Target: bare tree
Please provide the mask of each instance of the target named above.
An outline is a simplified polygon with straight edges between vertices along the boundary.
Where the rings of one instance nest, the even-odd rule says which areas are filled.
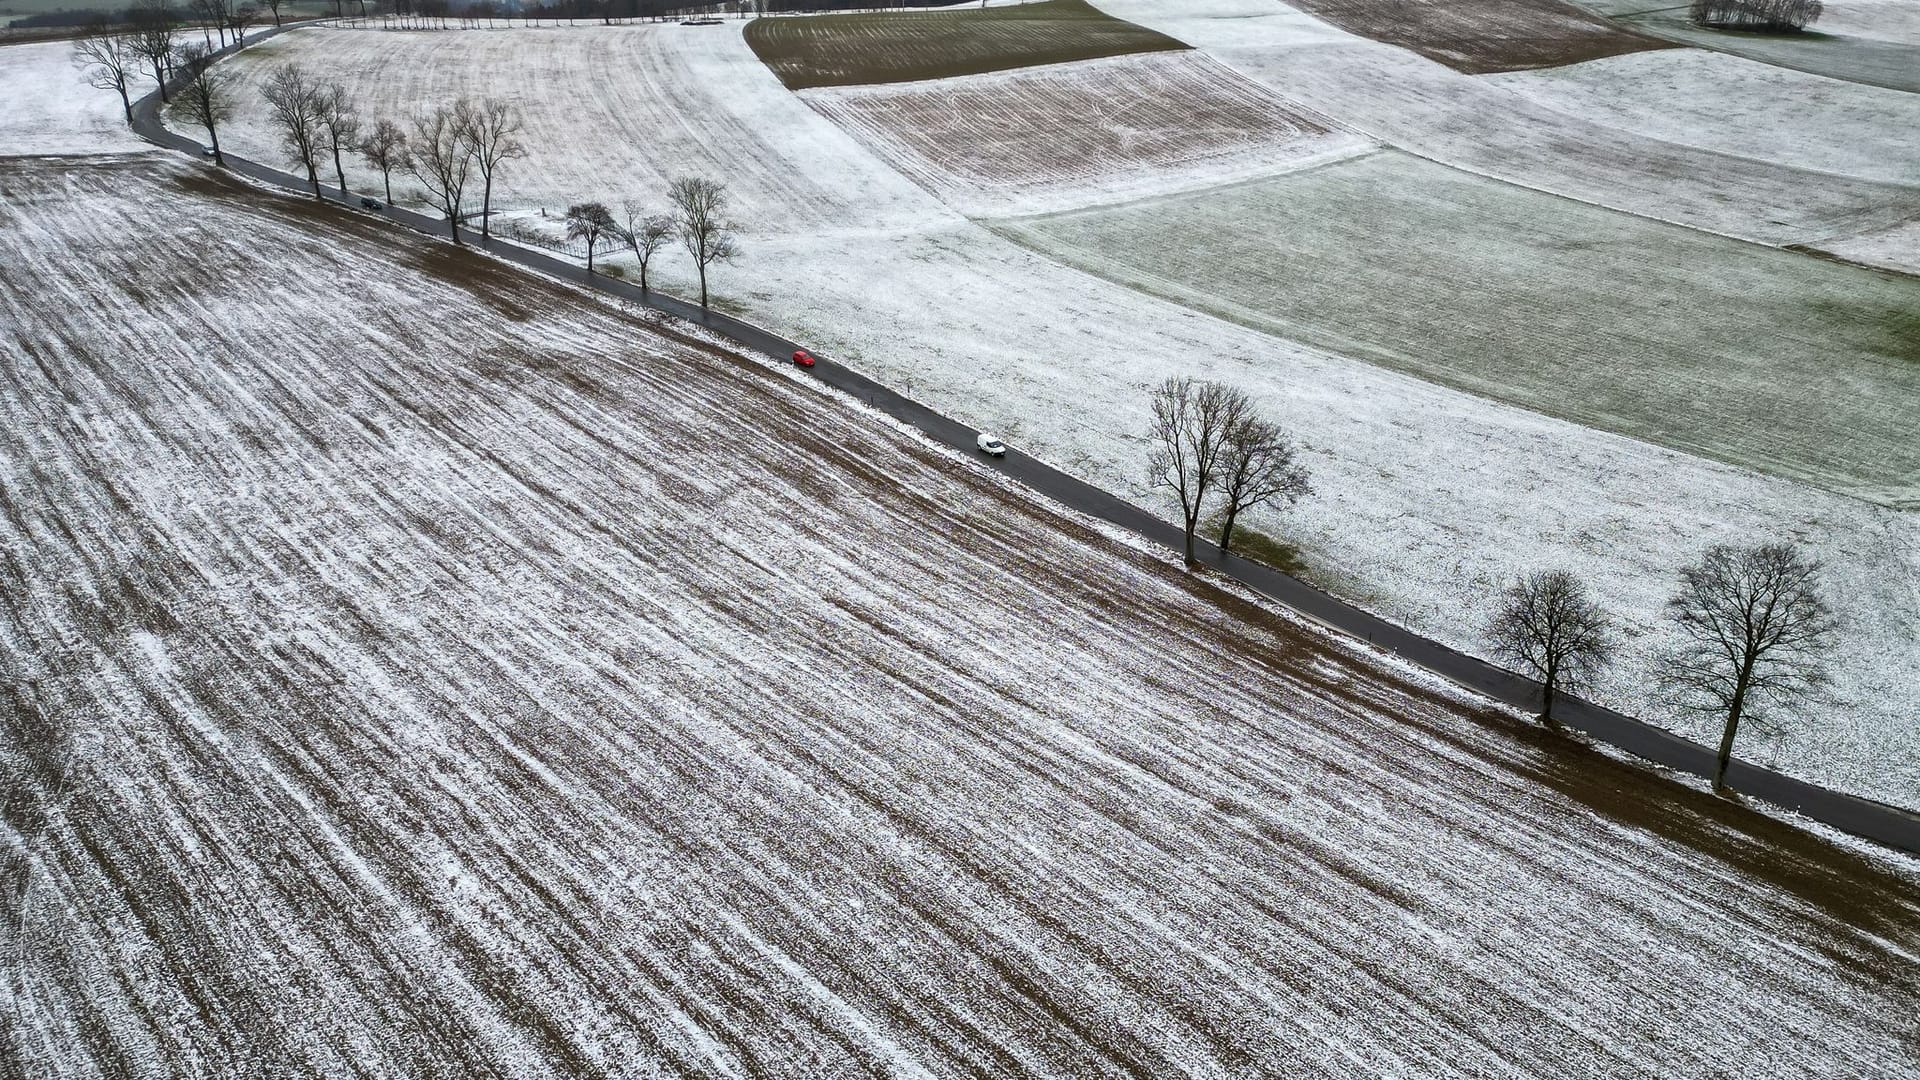
[[[276,28],[282,25],[281,10],[289,0],[261,0],[271,14]]]
[[[1489,636],[1498,657],[1519,667],[1542,683],[1541,721],[1553,725],[1552,706],[1556,694],[1588,685],[1613,658],[1615,645],[1608,617],[1590,597],[1584,584],[1567,570],[1527,572],[1506,589],[1489,625]]]
[[[315,95],[321,133],[335,165],[339,189],[343,198],[348,194],[342,159],[343,150],[351,150],[357,143],[360,126],[358,110],[349,93],[341,83],[333,82],[319,89]]]
[[[1239,513],[1280,498],[1291,504],[1312,492],[1306,468],[1297,462],[1297,450],[1290,436],[1280,425],[1248,414],[1227,430],[1219,466],[1219,487],[1225,502],[1219,546],[1226,553]]]
[[[392,120],[383,118],[376,123],[369,135],[359,143],[358,148],[367,164],[381,171],[386,203],[392,204],[391,173],[397,169],[405,169],[408,161],[408,145],[406,133]]]
[[[260,16],[259,9],[254,3],[242,3],[233,9],[228,22],[236,45],[244,42],[245,32],[258,23]]]
[[[269,107],[269,115],[278,129],[284,148],[304,167],[315,198],[322,198],[317,176],[317,161],[324,133],[320,89],[299,64],[289,62],[268,77],[261,92]]]
[[[587,271],[590,276],[594,273],[594,256],[600,242],[619,232],[619,226],[606,206],[598,201],[571,205],[566,211],[567,239],[585,239],[587,246]]]
[[[212,27],[218,34],[221,47],[227,44],[227,33],[235,0],[189,0],[188,8],[200,21],[203,28]]]
[[[465,98],[455,104],[455,115],[460,134],[468,144],[474,164],[480,171],[483,187],[483,203],[481,211],[483,241],[490,238],[489,226],[491,191],[496,173],[505,161],[525,157],[526,151],[518,136],[524,126],[517,111],[510,103],[489,97],[476,103]]]
[[[1220,470],[1229,432],[1251,415],[1251,403],[1244,393],[1219,383],[1172,377],[1153,390],[1150,399],[1152,418],[1149,434],[1152,444],[1148,465],[1150,485],[1171,490],[1180,502],[1183,515],[1186,562],[1194,563],[1196,533],[1207,497],[1220,478]]]
[[[640,286],[643,291],[648,290],[648,271],[651,258],[668,245],[676,235],[675,219],[667,215],[647,215],[640,204],[629,201],[624,204],[625,222],[620,234],[636,256],[640,272]]]
[[[116,91],[122,100],[124,113],[128,123],[132,121],[129,87],[141,58],[135,53],[130,39],[114,31],[110,23],[103,18],[90,20],[82,34],[76,41],[73,52],[74,61],[81,66],[89,85],[99,89]]]
[[[167,80],[173,66],[176,48],[174,38],[178,23],[167,7],[165,0],[141,0],[127,12],[133,30],[128,42],[133,54],[147,63],[158,86],[163,103],[170,101]]]
[[[676,227],[682,244],[695,261],[699,272],[702,308],[708,307],[708,267],[715,263],[734,261],[741,253],[732,223],[725,218],[727,202],[724,183],[694,176],[673,180],[668,189],[669,199],[676,209]]]
[[[444,106],[431,112],[414,118],[408,140],[409,154],[407,164],[408,171],[424,185],[431,201],[446,215],[452,239],[457,245],[463,243],[459,234],[459,221],[462,211],[464,190],[475,164],[475,155],[456,110]]]
[[[1661,682],[1681,695],[1680,705],[1722,718],[1724,725],[1712,781],[1715,791],[1725,791],[1724,778],[1742,718],[1759,715],[1758,706],[1768,702],[1782,704],[1805,696],[1826,682],[1823,658],[1838,627],[1819,591],[1819,563],[1789,544],[1771,543],[1748,547],[1716,545],[1707,550],[1699,562],[1682,570],[1680,588],[1667,607],[1685,640],[1661,661]]]
[[[215,66],[210,52],[199,45],[191,45],[183,52],[182,65],[183,77],[178,87],[177,107],[207,130],[215,164],[224,168],[224,160],[218,140],[218,125],[231,117],[234,107],[231,73]]]

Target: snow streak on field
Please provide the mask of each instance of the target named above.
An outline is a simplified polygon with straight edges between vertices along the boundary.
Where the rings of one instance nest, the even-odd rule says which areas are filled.
[[[1288,1075],[1702,1076],[1727,1060],[1784,1061],[1827,1075],[1893,1078],[1920,1066],[1920,911],[1908,882],[1790,829],[1434,695],[1333,644],[1056,517],[970,468],[801,385],[449,249],[413,249],[334,214],[316,235],[304,206],[238,195],[184,166],[43,166],[7,163],[0,366],[0,661],[10,673],[4,723],[8,1057],[36,1075]]]
[[[1603,206],[1770,244],[1811,244],[1892,227],[1920,215],[1920,190],[1788,167],[1641,136],[1570,116],[1481,78],[1466,76],[1410,53],[1340,33],[1269,0],[1214,0],[1201,10],[1176,9],[1151,0],[1101,0],[1104,9],[1183,38],[1224,63],[1355,130],[1442,163]]]
[[[1372,144],[1294,107],[1215,61],[1191,52],[1163,53],[903,85],[808,91],[808,103],[858,136],[868,147],[949,204],[973,215],[1032,213],[1139,198],[1282,171],[1308,161],[1359,152]]]
[[[1920,92],[1920,6],[1908,0],[1825,4],[1825,12],[1808,34],[1786,35],[1727,32],[1693,26],[1686,18],[1686,5],[1661,5],[1650,10],[1641,0],[1574,0],[1585,8],[1616,17],[1617,24],[1681,43],[1832,78],[1908,92]]]
[[[1162,34],[1112,18],[1081,0],[1042,0],[1038,2],[936,11],[899,11],[755,19],[746,29],[746,42],[790,89],[922,80],[1145,52],[1185,49],[1183,44]]]
[[[1396,0],[1299,0],[1297,7],[1355,34],[1407,48],[1466,73],[1486,73],[1573,63],[1623,53],[1671,47],[1658,38],[1634,32],[1560,0],[1452,0],[1442,3]]]
[[[1559,111],[1640,135],[1780,164],[1902,184],[1920,184],[1920,95],[1836,80],[1699,49],[1680,49],[1620,56],[1567,67],[1491,77],[1491,81]]]
[[[464,96],[505,95],[524,115],[529,157],[506,164],[494,190],[496,205],[559,216],[569,204],[598,199],[617,209],[629,197],[663,211],[668,180],[687,174],[723,178],[748,239],[767,234],[827,235],[841,230],[874,231],[914,228],[929,220],[952,219],[912,184],[876,162],[853,140],[824,122],[798,127],[779,122],[787,112],[812,118],[741,44],[739,23],[706,27],[659,25],[607,27],[583,23],[559,28],[404,33],[367,30],[301,29],[246,51],[230,62],[242,107],[223,139],[235,154],[288,165],[260,97],[260,86],[283,63],[296,62],[352,88],[366,116],[400,119]],[[356,190],[379,191],[379,174],[350,159],[348,181]],[[396,197],[416,186],[396,177]]]
[[[1389,152],[1253,184],[1010,223],[1003,231],[1091,271],[1280,334],[1545,412],[1907,509],[1920,508],[1920,448],[1910,436],[1920,389],[1920,282],[1678,229],[1496,183]]]
[[[127,129],[120,100],[112,90],[98,90],[87,84],[83,69],[72,62],[73,45],[69,42],[0,45],[0,139],[0,155],[33,154],[87,154],[142,149],[148,146]],[[134,94],[143,94],[154,84],[149,80],[135,83]]]

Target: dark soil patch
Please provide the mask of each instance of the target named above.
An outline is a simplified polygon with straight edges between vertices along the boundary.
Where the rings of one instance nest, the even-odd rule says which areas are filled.
[[[1567,65],[1624,53],[1675,47],[1673,43],[1626,29],[1610,21],[1557,0],[1403,0],[1304,0],[1295,6],[1353,33],[1406,48],[1467,74],[1481,74]]]
[[[1039,3],[990,8],[910,13],[899,12],[759,19],[748,25],[744,36],[757,55],[790,89],[924,80],[1135,53],[1188,48],[1176,39],[1104,14],[1081,0],[1047,0]]]

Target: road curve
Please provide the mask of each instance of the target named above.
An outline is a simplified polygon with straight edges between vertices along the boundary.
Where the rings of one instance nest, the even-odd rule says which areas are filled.
[[[1196,546],[1200,563],[1330,628],[1368,642],[1477,693],[1524,709],[1538,706],[1540,684],[1394,624],[1265,565],[1222,552],[1203,540]],[[1920,854],[1920,815],[1883,803],[1838,792],[1736,759],[1725,777],[1731,788],[1846,832],[1912,854]],[[482,242],[477,233],[460,230],[467,242],[505,261],[662,311],[712,330],[745,348],[786,362],[801,345],[746,322],[660,292],[587,272],[576,264],[498,239]],[[976,456],[982,467],[995,469],[1077,512],[1111,524],[1173,550],[1182,548],[1182,530],[1165,519],[1012,448],[1003,459]],[[1573,695],[1556,698],[1556,718],[1567,727],[1658,765],[1703,777],[1712,775],[1715,754],[1705,746]],[[911,426],[936,442],[974,454],[976,431],[823,356],[810,372],[815,378]],[[202,159],[203,144],[164,127],[157,90],[135,103],[132,130],[151,143]],[[225,153],[226,169],[270,185],[311,194],[304,178]],[[446,221],[387,206],[378,215],[425,235],[425,243],[448,237]],[[358,212],[358,198],[322,185],[324,198]],[[258,33],[247,46],[297,27],[289,26]],[[214,55],[223,56],[246,46],[230,46]]]

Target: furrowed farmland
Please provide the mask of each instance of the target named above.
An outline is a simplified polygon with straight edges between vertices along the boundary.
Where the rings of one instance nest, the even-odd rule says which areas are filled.
[[[1319,493],[1284,511],[1257,510],[1247,525],[1293,543],[1313,580],[1463,650],[1484,649],[1480,618],[1500,583],[1528,567],[1572,565],[1604,595],[1623,628],[1623,661],[1592,692],[1602,701],[1711,743],[1712,725],[1670,710],[1647,678],[1656,656],[1674,640],[1664,609],[1675,571],[1711,542],[1744,543],[1783,529],[1820,557],[1846,626],[1826,700],[1797,711],[1786,724],[1743,732],[1743,753],[1764,764],[1904,805],[1920,805],[1920,759],[1906,752],[1920,696],[1920,522],[1915,515],[1638,439],[1541,415],[1208,313],[1222,308],[1164,298],[1084,272],[993,233],[1000,215],[1099,204],[1292,170],[1316,158],[1291,156],[1358,127],[1294,96],[1294,88],[1355,115],[1353,93],[1367,92],[1397,141],[1424,115],[1445,130],[1418,144],[1654,210],[1650,215],[1764,229],[1778,241],[1885,235],[1881,259],[1899,244],[1909,187],[1826,175],[1818,186],[1788,181],[1816,173],[1657,140],[1558,112],[1499,86],[1400,52],[1446,101],[1421,114],[1401,82],[1375,89],[1349,70],[1340,94],[1290,41],[1338,39],[1328,59],[1368,64],[1395,51],[1292,16],[1243,12],[1243,0],[1216,0],[1218,20],[1182,10],[1159,27],[1219,46],[885,87],[787,91],[745,44],[739,24],[546,27],[442,32],[300,29],[227,61],[246,90],[223,142],[269,162],[287,163],[253,94],[275,65],[294,61],[348,86],[367,117],[393,117],[509,86],[524,118],[528,157],[507,164],[493,194],[510,219],[558,233],[562,208],[589,198],[663,208],[667,179],[693,172],[725,179],[747,255],[716,274],[714,301],[1145,506],[1172,512],[1143,476],[1146,390],[1172,374],[1222,379],[1245,387],[1300,435]],[[954,160],[1002,158],[1053,110],[1052,138],[1114,153],[1109,185],[1069,178],[994,186],[980,171],[915,170],[913,153],[830,116],[841,99],[898,92]],[[1847,401],[1815,408],[1814,419],[1885,410],[1864,434],[1839,437],[1840,451],[1798,446],[1798,418],[1715,438],[1742,453],[1808,453],[1823,470],[1874,477],[1892,468],[1848,456],[1880,438],[1899,401]],[[1388,253],[1425,273],[1450,264],[1451,228],[1508,216],[1435,211],[1406,220],[1440,230],[1396,239],[1375,256],[1378,281],[1389,278]],[[1632,279],[1615,280],[1621,304],[1602,304],[1608,283],[1575,279],[1596,323],[1570,329],[1568,341],[1631,341],[1621,316],[1652,301]],[[1127,99],[1126,81],[1158,82],[1236,118],[1219,124],[1198,109],[1135,108],[1117,117],[1085,106],[1084,83]],[[943,100],[987,106],[975,83],[1018,88],[998,126],[968,125],[941,114]],[[1624,233],[1649,250],[1694,255],[1708,236],[1636,222]],[[1334,130],[1334,135],[1250,142],[1274,107]],[[1557,222],[1564,201],[1450,175],[1498,207],[1551,205],[1543,220]],[[658,288],[695,288],[685,259],[670,252],[653,271]],[[1504,250],[1571,272],[1578,255],[1511,241]],[[1491,333],[1519,341],[1541,314],[1500,312]],[[1273,62],[1290,54],[1302,77],[1291,90],[1275,80]],[[1381,320],[1405,329],[1404,297],[1390,289]],[[379,177],[349,157],[349,184],[378,192]],[[1434,333],[1457,349],[1469,332],[1452,314]],[[1526,131],[1510,131],[1480,104],[1508,109]],[[1634,257],[1601,251],[1595,266],[1637,267]],[[1682,295],[1701,298],[1724,286],[1681,280]],[[1201,79],[1224,64],[1261,86],[1249,92],[1231,75]],[[1639,343],[1646,366],[1666,362],[1651,339]],[[1029,171],[1070,172],[1036,153]],[[1339,223],[1309,222],[1303,232],[1326,237]],[[1811,105],[1795,123],[1814,130],[1821,116]],[[1157,9],[1130,4],[1124,13],[1146,21]],[[395,198],[419,205],[402,179]],[[1408,287],[1432,302],[1432,281]],[[1709,372],[1708,388],[1740,375]]]
[[[1559,0],[1457,0],[1447,3],[1408,3],[1397,0],[1299,0],[1294,6],[1354,34],[1406,48],[1466,73],[1477,74],[1561,65],[1631,52],[1673,47],[1658,37],[1634,31]]]
[[[0,217],[16,257],[0,263],[0,550],[6,850],[8,1059],[32,1075],[1185,1075],[1704,1075],[1728,1060],[1789,1061],[1830,1076],[1900,1077],[1920,1066],[1920,905],[1904,877],[1795,828],[1546,736],[1101,535],[845,403],[698,339],[488,261],[218,180],[186,163],[0,162]]]
[[[1302,162],[1363,151],[1372,144],[1288,103],[1212,59],[1186,51],[1051,66],[959,79],[813,91],[805,96],[815,108],[858,136],[868,147],[950,205],[974,214],[1027,213],[1098,201],[1113,202],[1297,167]]]
[[[1380,153],[1267,181],[1126,206],[1006,223],[1003,231],[1089,270],[1273,332],[1541,411],[1904,508],[1920,507],[1920,450],[1910,437],[1915,400],[1920,400],[1920,281],[1677,229],[1488,181],[1394,153]]]
[[[1186,48],[1183,44],[1164,35],[1115,19],[1081,0],[1043,0],[1037,3],[951,10],[758,19],[747,26],[746,41],[790,89],[930,79],[1127,54]]]

